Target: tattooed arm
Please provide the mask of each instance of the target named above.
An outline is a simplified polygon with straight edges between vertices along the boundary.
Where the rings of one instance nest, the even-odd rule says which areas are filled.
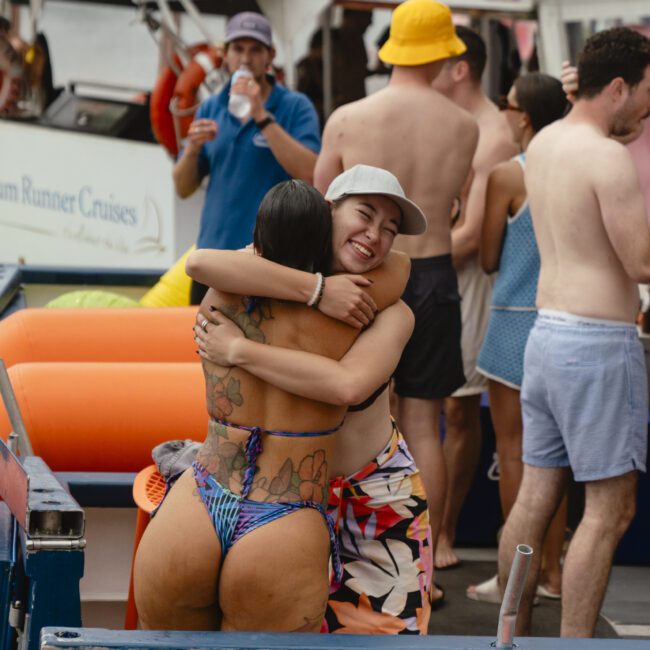
[[[196,338],[201,356],[223,366],[234,365],[281,389],[307,398],[338,405],[348,405],[362,402],[382,383],[389,379],[412,332],[414,321],[413,314],[403,302],[399,301],[378,315],[373,326],[360,335],[352,347],[339,362],[334,360],[306,352],[261,344],[244,338],[240,330],[221,314],[214,312],[211,317],[216,326],[207,326],[207,332],[195,326]],[[197,318],[203,320],[204,316],[200,314]]]

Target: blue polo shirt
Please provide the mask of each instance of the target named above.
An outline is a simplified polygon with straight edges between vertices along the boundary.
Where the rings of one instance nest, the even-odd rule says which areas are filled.
[[[197,248],[238,249],[251,243],[259,204],[268,190],[278,183],[290,178],[274,156],[263,133],[258,130],[250,119],[243,123],[228,112],[229,82],[220,93],[205,100],[197,111],[194,119],[206,118],[215,120],[219,126],[216,138],[203,146],[199,158],[199,172],[202,177],[209,174],[209,180],[201,218]],[[291,91],[275,82],[264,106],[289,135],[316,153],[320,150],[319,126],[316,111],[308,98],[301,93]]]

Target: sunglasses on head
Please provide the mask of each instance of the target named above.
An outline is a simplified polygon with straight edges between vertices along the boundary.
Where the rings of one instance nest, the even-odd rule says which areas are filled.
[[[500,96],[497,102],[497,107],[498,105],[499,110],[504,111],[509,110],[517,112],[526,112],[522,108],[514,105],[509,102],[507,96]]]

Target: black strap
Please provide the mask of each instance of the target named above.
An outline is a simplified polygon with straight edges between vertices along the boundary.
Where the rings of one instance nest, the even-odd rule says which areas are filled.
[[[265,128],[270,124],[275,122],[275,120],[273,116],[269,114],[265,117],[265,118],[259,121],[255,121],[255,125],[258,130],[261,131]]]
[[[386,382],[379,387],[376,391],[365,400],[361,403],[356,405],[352,405],[348,407],[348,412],[355,412],[364,410],[373,404],[376,400],[384,391],[388,386],[390,382]]]

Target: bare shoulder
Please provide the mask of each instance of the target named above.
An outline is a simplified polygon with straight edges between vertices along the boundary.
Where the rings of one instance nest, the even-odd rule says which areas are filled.
[[[344,129],[353,111],[352,110],[353,104],[346,104],[334,110],[328,118],[325,124],[323,134],[323,141],[328,139],[331,141],[336,139]]]
[[[337,108],[332,112],[327,121],[326,127],[335,128],[340,128],[344,125],[351,119],[353,119],[360,115],[363,116],[368,109],[367,104],[372,103],[370,98],[374,99],[374,95],[352,102],[343,105]]]
[[[611,187],[619,187],[622,182],[627,186],[631,183],[636,183],[638,178],[636,168],[631,154],[626,146],[611,138],[598,138],[598,142],[590,143],[589,167],[596,183]]]
[[[542,129],[531,141],[526,151],[526,163],[527,169],[533,163],[535,163],[538,157],[543,156],[554,144],[562,139],[562,129],[561,120]]]
[[[496,114],[496,117],[483,124],[479,124],[480,137],[473,166],[476,171],[490,171],[496,164],[510,159],[517,153],[517,149],[510,132],[506,123],[501,121],[501,114]]]
[[[411,263],[410,257],[401,251],[391,250],[382,264],[365,275],[373,280],[377,277],[380,277],[385,274],[395,275],[397,274],[407,278],[410,273]]]
[[[523,170],[520,164],[515,159],[511,159],[499,163],[493,168],[489,175],[489,183],[493,188],[503,190],[518,188],[523,182]]]
[[[409,256],[399,251],[391,251],[380,266],[363,275],[373,280],[373,284],[368,290],[381,310],[397,301],[403,293],[409,278],[411,263]]]
[[[329,128],[336,127],[345,119],[345,117],[349,112],[350,104],[347,104],[335,109],[330,115],[327,120],[325,128]]]
[[[390,264],[395,265],[395,268],[403,268],[407,273],[410,272],[411,261],[409,256],[403,252],[395,250],[391,250],[387,256],[384,264]]]
[[[596,150],[600,152],[604,155],[615,157],[617,161],[632,160],[632,157],[627,147],[619,141],[610,137],[594,138],[591,146]]]

